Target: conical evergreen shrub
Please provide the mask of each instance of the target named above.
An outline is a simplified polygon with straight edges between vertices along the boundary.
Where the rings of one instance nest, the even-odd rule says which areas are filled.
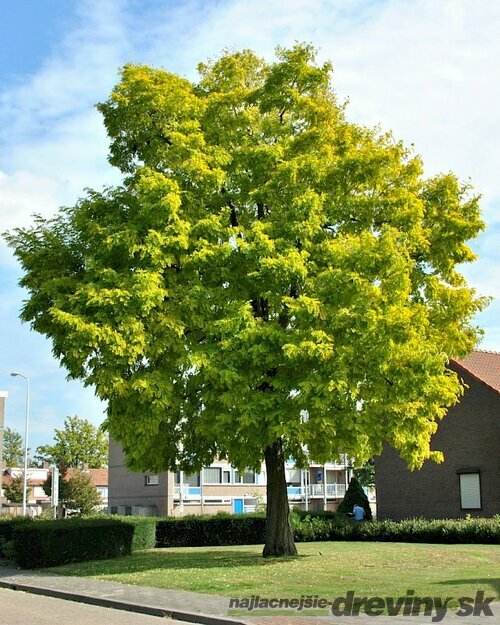
[[[365,509],[365,520],[372,520],[372,513],[368,499],[363,489],[358,480],[352,476],[348,489],[344,498],[337,508],[338,513],[348,514],[353,512],[353,507],[356,503]]]

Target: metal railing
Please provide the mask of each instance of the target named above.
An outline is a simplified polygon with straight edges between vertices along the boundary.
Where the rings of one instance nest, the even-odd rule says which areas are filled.
[[[308,485],[307,490],[303,487],[297,486],[289,486],[287,490],[289,498],[292,499],[303,498],[307,492],[308,497],[324,497],[325,487],[326,485],[326,498],[343,498],[345,495],[346,488],[344,484],[333,483],[331,484],[312,484]]]
[[[182,488],[180,484],[174,484],[174,497],[180,497],[181,493],[182,493],[183,498],[201,498],[201,488],[183,484]]]
[[[306,492],[308,497],[324,497],[325,487],[326,489],[326,498],[344,498],[346,489],[345,484],[333,483],[329,484],[309,484],[307,490],[302,486],[287,486],[287,493],[290,500],[305,498]],[[177,500],[181,495],[185,499],[197,499],[201,498],[201,488],[187,485],[174,484],[174,496]],[[225,488],[229,485],[224,484]],[[231,496],[226,493],[225,496]]]

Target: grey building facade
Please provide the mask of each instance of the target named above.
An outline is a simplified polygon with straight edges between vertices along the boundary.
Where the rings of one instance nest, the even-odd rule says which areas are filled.
[[[110,438],[109,447],[109,464],[108,505],[111,512],[120,514],[145,516],[152,515],[166,516],[173,513],[173,477],[171,473],[164,472],[157,475],[150,475],[146,473],[138,473],[132,472],[126,468],[122,445]]]

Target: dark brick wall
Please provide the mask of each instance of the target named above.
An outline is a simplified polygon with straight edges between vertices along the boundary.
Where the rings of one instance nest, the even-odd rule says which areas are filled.
[[[459,403],[451,409],[439,425],[438,431],[433,438],[431,447],[444,453],[445,461],[440,465],[427,461],[419,471],[410,472],[394,450],[386,446],[382,454],[375,462],[376,469],[377,515],[379,519],[387,518],[397,520],[414,517],[439,518],[458,518],[466,515],[490,517],[500,513],[500,395],[466,373],[458,367],[453,367],[468,387]],[[458,471],[463,468],[480,468],[482,511],[461,510]]]

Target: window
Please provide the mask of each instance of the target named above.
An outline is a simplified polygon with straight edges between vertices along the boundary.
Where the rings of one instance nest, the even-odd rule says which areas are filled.
[[[230,484],[231,480],[231,475],[230,471],[225,471],[227,470],[223,471],[223,483],[226,484]]]
[[[185,474],[184,479],[184,483],[191,487],[199,487],[200,485],[200,475],[199,473],[195,473],[187,476]]]
[[[255,484],[256,482],[256,475],[254,471],[247,471],[243,476],[243,483],[246,484]]]
[[[146,475],[145,478],[145,484],[146,486],[157,485],[159,484],[159,479],[158,475]]]
[[[235,483],[251,484],[255,484],[256,483],[256,479],[255,472],[253,471],[245,471],[242,476],[238,471],[235,471]]]
[[[222,484],[222,469],[219,467],[208,467],[204,469],[204,483],[209,484]]]
[[[293,486],[300,486],[301,484],[301,471],[298,469],[286,469],[286,481],[288,485]]]
[[[461,508],[465,510],[479,510],[482,508],[481,499],[481,493],[480,474],[478,469],[464,469],[459,472],[460,488]]]
[[[188,486],[195,487],[200,487],[200,476],[199,472],[194,474],[190,475],[183,474],[183,484]],[[174,484],[180,484],[180,472],[175,473]]]
[[[108,493],[108,487],[106,486],[99,486],[95,488],[97,489],[97,491],[101,497],[103,499],[107,497]]]

